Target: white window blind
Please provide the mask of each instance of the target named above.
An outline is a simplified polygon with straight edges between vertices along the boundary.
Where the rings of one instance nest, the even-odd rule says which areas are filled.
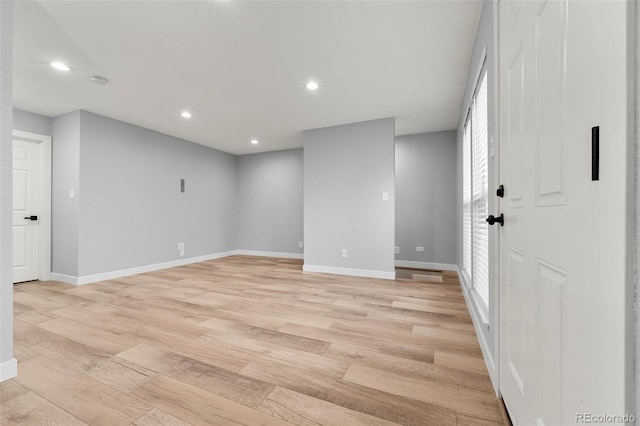
[[[472,228],[473,252],[473,267],[472,280],[474,288],[484,303],[488,306],[489,298],[489,272],[488,267],[489,263],[488,256],[489,247],[488,224],[486,220],[488,213],[488,124],[487,91],[487,72],[483,69],[473,101],[473,134],[472,138],[473,154],[472,168],[473,194],[472,212],[473,220]]]
[[[488,213],[488,93],[486,68],[483,67],[472,98],[468,115],[463,128],[463,262],[463,275],[467,282],[475,291],[480,302],[488,308],[489,300],[489,241],[488,224],[486,220]]]
[[[463,271],[470,280],[472,272],[472,203],[471,170],[471,117],[469,116],[466,121],[463,132]]]

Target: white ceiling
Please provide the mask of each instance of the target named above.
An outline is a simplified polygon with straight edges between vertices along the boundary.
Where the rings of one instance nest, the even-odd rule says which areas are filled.
[[[457,125],[475,32],[481,8],[480,0],[410,1],[80,1],[20,1],[15,5],[14,74],[14,107],[54,117],[80,108],[236,154],[241,154],[301,147],[302,130],[386,117],[396,117],[396,135],[454,129]],[[63,60],[73,68],[68,74],[50,68],[51,60]],[[110,81],[103,87],[90,82],[90,75],[102,75]],[[320,84],[320,90],[309,93],[304,84],[312,78]],[[178,115],[186,108],[194,115],[189,121]],[[248,142],[254,137],[262,142],[255,147]]]

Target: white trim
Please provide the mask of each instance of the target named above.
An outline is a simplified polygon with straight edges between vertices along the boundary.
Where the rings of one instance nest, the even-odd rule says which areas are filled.
[[[74,285],[83,285],[113,279],[169,268],[216,259],[239,254],[237,250],[228,251],[201,256],[175,260],[166,262],[136,267],[120,270],[78,277],[71,276],[62,274],[52,273],[52,279]]]
[[[0,382],[10,379],[17,376],[17,360],[14,358],[3,363],[0,363]]]
[[[305,264],[303,267],[303,272],[313,272],[343,275],[362,277],[377,278],[384,279],[395,280],[396,276],[395,271],[391,272],[386,271],[368,270],[348,268],[309,265]]]
[[[275,252],[265,251],[243,250],[237,250],[236,254],[241,255],[254,256],[269,257],[280,258],[303,259],[305,254],[301,253],[297,253]]]
[[[52,215],[51,210],[51,167],[52,137],[18,130],[13,130],[12,138],[29,142],[38,143],[40,148],[41,200],[40,199],[41,211],[38,212],[39,218],[39,224],[38,241],[39,247],[38,260],[38,279],[42,281],[48,281],[51,277],[51,219]]]
[[[481,349],[485,363],[491,379],[496,395],[499,396],[499,385],[495,361],[493,357],[493,353],[489,344],[487,337],[491,331],[488,321],[484,319],[482,314],[479,309],[471,292],[471,288],[466,284],[461,282],[461,286],[466,303],[472,318],[472,320]],[[461,280],[462,280],[462,275],[458,267],[456,265],[456,270]]]
[[[457,271],[457,266],[453,264],[436,263],[428,262],[413,261],[395,260],[395,266],[397,267],[425,269],[430,269],[448,271]]]
[[[467,292],[469,299],[467,302],[467,305],[472,306],[478,315],[479,319],[482,323],[484,327],[489,327],[489,318],[488,309],[482,300],[479,295],[475,290],[472,285],[467,274],[462,274],[456,265],[456,270],[459,276],[460,281],[462,289]]]
[[[53,273],[53,271],[50,275],[50,279],[54,281],[70,284],[74,285],[78,285],[78,277],[63,274]]]
[[[473,86],[474,88],[471,94],[468,105],[470,110],[472,108],[473,100],[477,91],[479,82],[482,75],[482,72],[485,67],[486,62],[487,58],[487,46],[485,43],[483,46],[482,52],[480,56],[479,66],[476,70],[475,75]]]

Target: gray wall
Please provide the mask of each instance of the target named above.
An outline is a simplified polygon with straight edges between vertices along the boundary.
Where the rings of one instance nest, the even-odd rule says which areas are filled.
[[[238,156],[237,162],[238,201],[237,206],[237,226],[238,248],[242,250],[262,251],[301,254],[303,250],[299,248],[299,242],[303,241],[303,149],[294,149],[266,153]]]
[[[54,148],[53,163],[53,189],[54,243],[53,272],[81,277],[181,259],[177,247],[178,243],[185,243],[185,258],[208,255],[236,249],[236,197],[235,156],[146,129],[84,111],[78,111],[53,120]],[[180,179],[186,179],[186,192],[180,193]],[[75,186],[77,198],[69,199],[68,191]]]
[[[391,118],[304,131],[304,223],[305,265],[334,268],[346,268],[389,273],[394,273],[395,212],[394,165],[394,143],[395,121]],[[389,201],[382,202],[382,191],[389,192]],[[342,248],[348,249],[348,258],[340,258]]]
[[[13,340],[12,253],[12,113],[12,54],[13,2],[0,2],[0,365],[6,365],[13,360]]]
[[[461,271],[463,263],[462,244],[462,142],[464,122],[478,75],[479,68],[481,64],[483,51],[486,49],[487,56],[486,60],[488,77],[488,130],[489,142],[493,139],[497,140],[497,136],[494,132],[495,126],[495,118],[494,41],[494,1],[484,1],[473,49],[459,121],[457,139],[457,177],[457,227],[458,231],[457,240],[457,265]],[[493,379],[497,378],[491,368],[498,350],[497,345],[497,338],[498,326],[497,319],[498,277],[493,275],[497,265],[493,264],[490,267],[490,282],[489,327],[476,328],[481,335],[479,340],[487,342],[485,347],[489,352],[484,354],[488,362],[488,366]],[[498,184],[495,179],[494,174],[498,165],[497,158],[489,158],[489,194],[494,194]],[[496,229],[490,227],[490,251],[497,246]],[[497,212],[497,197],[489,196],[489,212]],[[497,250],[494,256],[490,257],[494,262],[498,261]]]
[[[79,198],[82,194],[79,179],[80,145],[80,111],[76,111],[55,118],[52,123],[52,244],[52,272],[74,277],[79,275]],[[70,198],[69,194],[70,190],[75,191],[75,198]]]
[[[34,113],[15,108],[13,110],[13,128],[17,130],[25,131],[42,135],[51,136],[52,134],[52,119],[49,117]]]
[[[395,138],[396,244],[400,249],[400,254],[395,256],[396,260],[426,262],[431,263],[456,264],[456,217],[453,213],[456,209],[456,130],[451,131],[401,136]],[[423,253],[416,252],[417,245],[425,248]]]

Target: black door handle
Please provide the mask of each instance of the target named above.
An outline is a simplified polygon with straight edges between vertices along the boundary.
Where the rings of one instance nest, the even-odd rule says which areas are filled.
[[[499,226],[504,226],[504,216],[501,212],[500,216],[496,217],[492,216],[494,215],[490,215],[486,218],[486,222],[490,225],[495,225],[493,224],[498,223],[501,225]]]
[[[24,219],[33,221],[37,221],[38,220],[38,216],[37,215],[34,215],[30,216],[24,217]]]

